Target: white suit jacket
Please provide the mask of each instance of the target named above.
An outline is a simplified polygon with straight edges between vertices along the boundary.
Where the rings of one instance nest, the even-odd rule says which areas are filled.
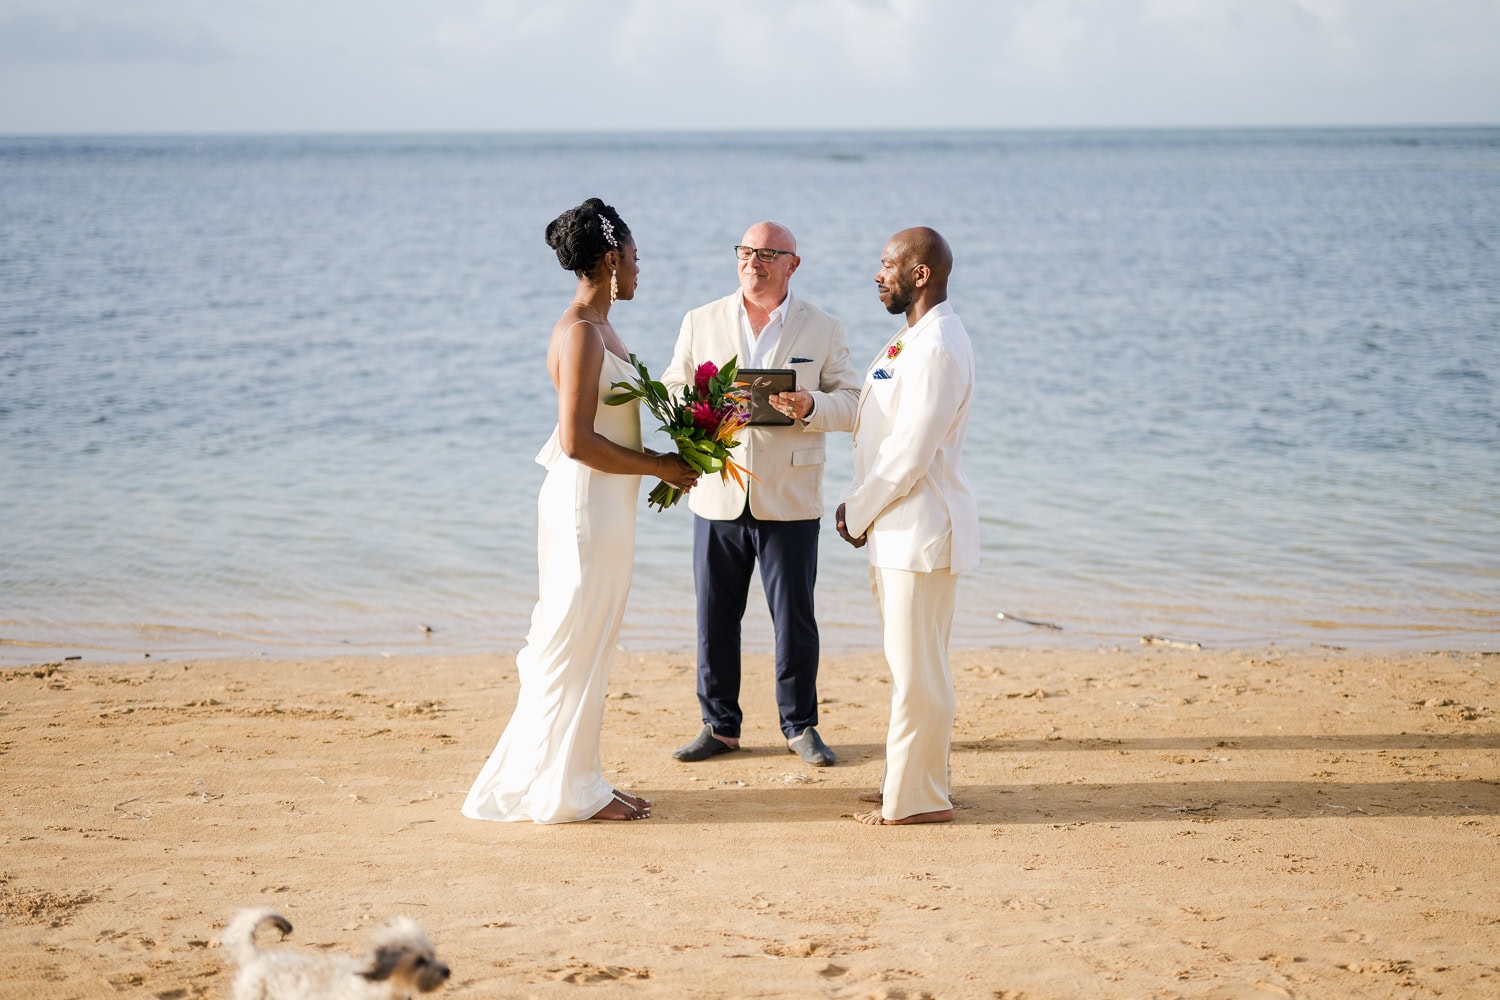
[[[923,573],[946,567],[956,574],[977,566],[979,555],[977,502],[960,460],[975,383],[975,366],[970,338],[949,304],[945,301],[927,312],[914,327],[903,329],[884,347],[866,372],[853,433],[854,480],[844,497],[846,529],[854,538],[867,533],[870,565]],[[899,353],[890,358],[890,349],[899,343]]]
[[[851,362],[842,322],[794,295],[769,367],[795,369],[798,387],[812,392],[815,408],[808,419],[784,426],[762,425],[744,428],[732,457],[755,475],[744,492],[731,478],[726,482],[716,475],[704,475],[688,496],[691,511],[712,520],[731,520],[741,515],[747,502],[754,517],[773,521],[814,519],[824,515],[822,484],[826,455],[825,432],[851,430],[859,397],[858,376]],[[697,366],[708,360],[720,367],[741,353],[741,292],[737,292],[686,313],[671,361],[661,380],[675,395],[692,382]]]

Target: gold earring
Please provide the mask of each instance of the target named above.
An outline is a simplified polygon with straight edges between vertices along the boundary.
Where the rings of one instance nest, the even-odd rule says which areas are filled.
[[[616,301],[618,296],[618,288],[617,271],[611,270],[610,297],[611,302]]]

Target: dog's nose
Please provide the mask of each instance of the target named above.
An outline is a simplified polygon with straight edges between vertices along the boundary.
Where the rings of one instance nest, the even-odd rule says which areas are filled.
[[[440,964],[437,970],[440,977],[445,980],[450,976],[450,968],[445,964]]]

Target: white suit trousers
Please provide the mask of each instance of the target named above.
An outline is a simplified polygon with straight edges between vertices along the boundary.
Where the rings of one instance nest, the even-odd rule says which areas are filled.
[[[944,567],[929,573],[871,567],[871,583],[882,624],[884,651],[892,677],[892,700],[886,751],[886,770],[882,788],[882,815],[887,821],[951,808],[949,757],[956,702],[948,654],[958,577]]]

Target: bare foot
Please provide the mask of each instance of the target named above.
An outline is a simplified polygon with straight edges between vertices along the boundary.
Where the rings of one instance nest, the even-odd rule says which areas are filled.
[[[880,811],[871,811],[867,813],[856,813],[852,816],[856,821],[866,825],[906,825],[949,822],[953,819],[953,809],[942,810],[915,814],[895,820],[884,819]]]
[[[652,805],[650,800],[632,795],[616,788],[613,793],[617,800],[624,801],[638,810],[649,815]]]
[[[647,800],[615,790],[612,800],[590,818],[600,820],[616,820],[625,821],[651,818],[651,803]]]

